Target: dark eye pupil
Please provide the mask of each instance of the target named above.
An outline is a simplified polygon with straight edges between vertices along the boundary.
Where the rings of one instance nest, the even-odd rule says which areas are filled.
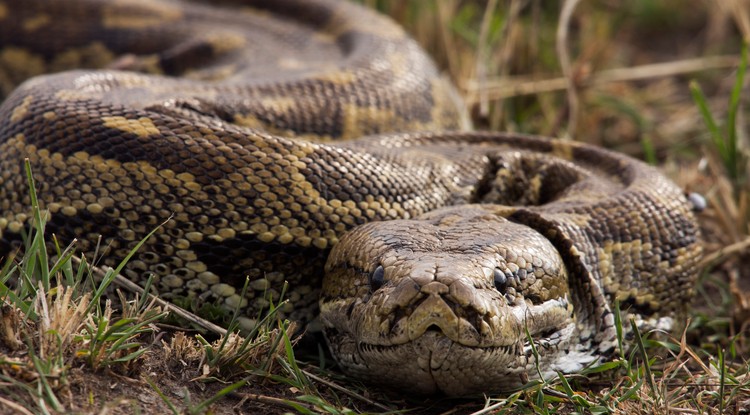
[[[373,291],[381,288],[384,283],[384,269],[382,266],[378,266],[370,275],[369,282]]]
[[[507,282],[507,278],[505,274],[500,270],[495,268],[494,273],[494,284],[496,289],[501,292],[504,292],[506,287]]]

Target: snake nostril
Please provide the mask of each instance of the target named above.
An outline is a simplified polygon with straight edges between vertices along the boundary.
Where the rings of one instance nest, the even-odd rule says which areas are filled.
[[[384,269],[382,265],[379,265],[369,276],[369,281],[372,291],[376,291],[382,287],[384,283]]]
[[[430,324],[425,331],[426,332],[431,332],[429,331],[436,332],[443,332],[443,330],[436,324]]]
[[[507,282],[507,278],[505,274],[501,270],[496,268],[493,273],[494,285],[497,290],[502,293],[506,292]]]

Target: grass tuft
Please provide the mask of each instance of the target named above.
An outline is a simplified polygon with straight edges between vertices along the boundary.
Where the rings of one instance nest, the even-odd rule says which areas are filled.
[[[362,0],[397,19],[425,47],[457,85],[479,127],[560,136],[571,113],[576,114],[576,140],[612,148],[660,166],[689,190],[705,194],[710,206],[700,217],[708,256],[686,328],[679,338],[624,328],[619,311],[615,314],[620,353],[612,360],[578,374],[536,382],[513,394],[461,401],[403,400],[346,380],[336,373],[313,368],[294,355],[294,327],[275,318],[256,319],[262,323],[248,336],[209,328],[200,335],[165,327],[162,311],[168,308],[146,294],[134,299],[108,295],[110,302],[101,300],[118,280],[118,268],[92,278],[96,268],[75,260],[76,242],[66,245],[45,234],[46,211],[39,209],[30,168],[25,168],[34,207],[23,250],[0,269],[0,412],[33,413],[85,412],[204,413],[233,411],[240,404],[257,411],[343,414],[367,412],[394,413],[398,407],[410,413],[545,414],[593,413],[597,414],[744,413],[750,400],[747,328],[750,324],[750,200],[745,113],[742,106],[748,50],[731,26],[733,18],[747,35],[747,10],[734,0],[729,8],[719,2],[701,2],[684,8],[684,0],[581,2],[566,21],[569,70],[562,76],[556,50],[560,3],[510,0],[506,2],[394,0]],[[572,110],[564,90],[575,87],[578,111]],[[728,67],[738,70],[726,86],[723,77]],[[111,389],[143,401],[106,393]],[[726,115],[716,110],[724,103]]]
[[[710,136],[712,145],[718,154],[725,170],[732,182],[736,193],[747,183],[747,163],[738,142],[737,119],[740,100],[740,95],[744,85],[744,77],[747,70],[748,58],[748,46],[744,43],[741,53],[740,65],[736,72],[735,80],[729,101],[726,123],[721,127],[710,110],[707,99],[697,81],[691,81],[690,87],[693,98],[702,116]]]
[[[46,212],[40,210],[30,169],[27,161],[26,170],[31,190],[33,226],[29,231],[21,259],[7,261],[0,276],[0,379],[6,386],[0,397],[0,406],[29,408],[36,413],[62,413],[82,403],[69,400],[71,388],[90,387],[88,406],[107,407],[117,403],[132,408],[134,402],[112,398],[99,403],[94,396],[102,391],[93,385],[80,385],[81,381],[88,382],[98,373],[140,377],[160,399],[165,409],[173,413],[207,413],[219,401],[259,379],[285,383],[298,389],[297,398],[284,399],[256,396],[259,401],[289,407],[311,403],[317,391],[295,360],[293,351],[295,324],[277,319],[277,311],[283,303],[275,305],[258,320],[259,324],[246,335],[218,328],[219,339],[211,343],[202,335],[189,336],[179,331],[158,350],[152,349],[153,339],[161,332],[157,325],[165,320],[168,314],[162,307],[174,309],[150,294],[136,295],[131,299],[111,287],[114,282],[122,283],[119,273],[134,251],[115,268],[98,269],[76,259],[74,243],[61,251],[57,240],[51,242],[44,238]],[[188,385],[228,383],[193,403],[191,395],[202,388],[186,388],[181,402],[175,403],[163,389],[164,379],[153,380],[142,369],[164,369],[164,365],[173,367],[191,365],[193,376]],[[316,408],[341,408],[319,397],[314,403]],[[236,309],[229,328],[238,329],[239,313]],[[142,292],[147,293],[152,281],[148,280]],[[50,246],[56,255],[46,254]],[[216,331],[215,326],[208,325],[206,329]],[[86,371],[82,376],[75,368]]]

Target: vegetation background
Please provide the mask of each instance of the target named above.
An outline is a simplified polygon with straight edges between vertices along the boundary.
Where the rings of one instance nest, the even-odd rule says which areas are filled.
[[[464,96],[476,128],[555,136],[604,146],[656,164],[687,190],[704,195],[708,207],[699,215],[706,242],[706,257],[685,332],[658,338],[642,332],[629,343],[631,352],[588,374],[534,383],[513,395],[462,400],[444,400],[390,396],[342,377],[323,354],[293,355],[290,326],[271,320],[248,338],[177,331],[164,324],[164,305],[145,298],[102,304],[85,268],[62,246],[53,262],[43,250],[40,224],[21,265],[9,262],[3,270],[0,287],[4,302],[0,312],[0,413],[281,413],[286,412],[343,414],[357,412],[474,414],[495,413],[750,413],[747,328],[750,317],[750,185],[748,178],[747,93],[743,47],[750,39],[750,0],[558,0],[359,0],[397,20],[424,46]],[[13,277],[25,282],[13,290],[4,283]],[[115,279],[114,272],[104,270],[106,283]]]

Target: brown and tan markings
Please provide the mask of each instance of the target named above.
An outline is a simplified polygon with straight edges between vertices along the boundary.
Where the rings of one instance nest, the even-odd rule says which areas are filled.
[[[21,164],[28,157],[39,186],[40,204],[49,217],[48,230],[64,240],[79,239],[78,248],[90,256],[101,234],[105,264],[117,263],[151,230],[164,223],[129,263],[124,274],[141,284],[151,275],[161,297],[242,308],[244,329],[288,287],[282,316],[308,323],[318,315],[333,353],[346,372],[364,379],[423,393],[462,395],[510,390],[537,376],[528,335],[539,349],[542,377],[573,371],[610,355],[616,347],[613,310],[615,300],[644,328],[670,328],[691,296],[701,249],[692,207],[679,189],[656,170],[628,157],[573,142],[510,134],[464,132],[466,113],[453,87],[442,78],[426,54],[393,22],[351,3],[331,0],[258,0],[214,7],[207,2],[144,1],[0,0],[0,93],[7,95],[0,109],[0,231],[4,250],[17,246],[22,229],[29,224],[29,197]],[[248,294],[240,296],[246,276],[250,279]]]

